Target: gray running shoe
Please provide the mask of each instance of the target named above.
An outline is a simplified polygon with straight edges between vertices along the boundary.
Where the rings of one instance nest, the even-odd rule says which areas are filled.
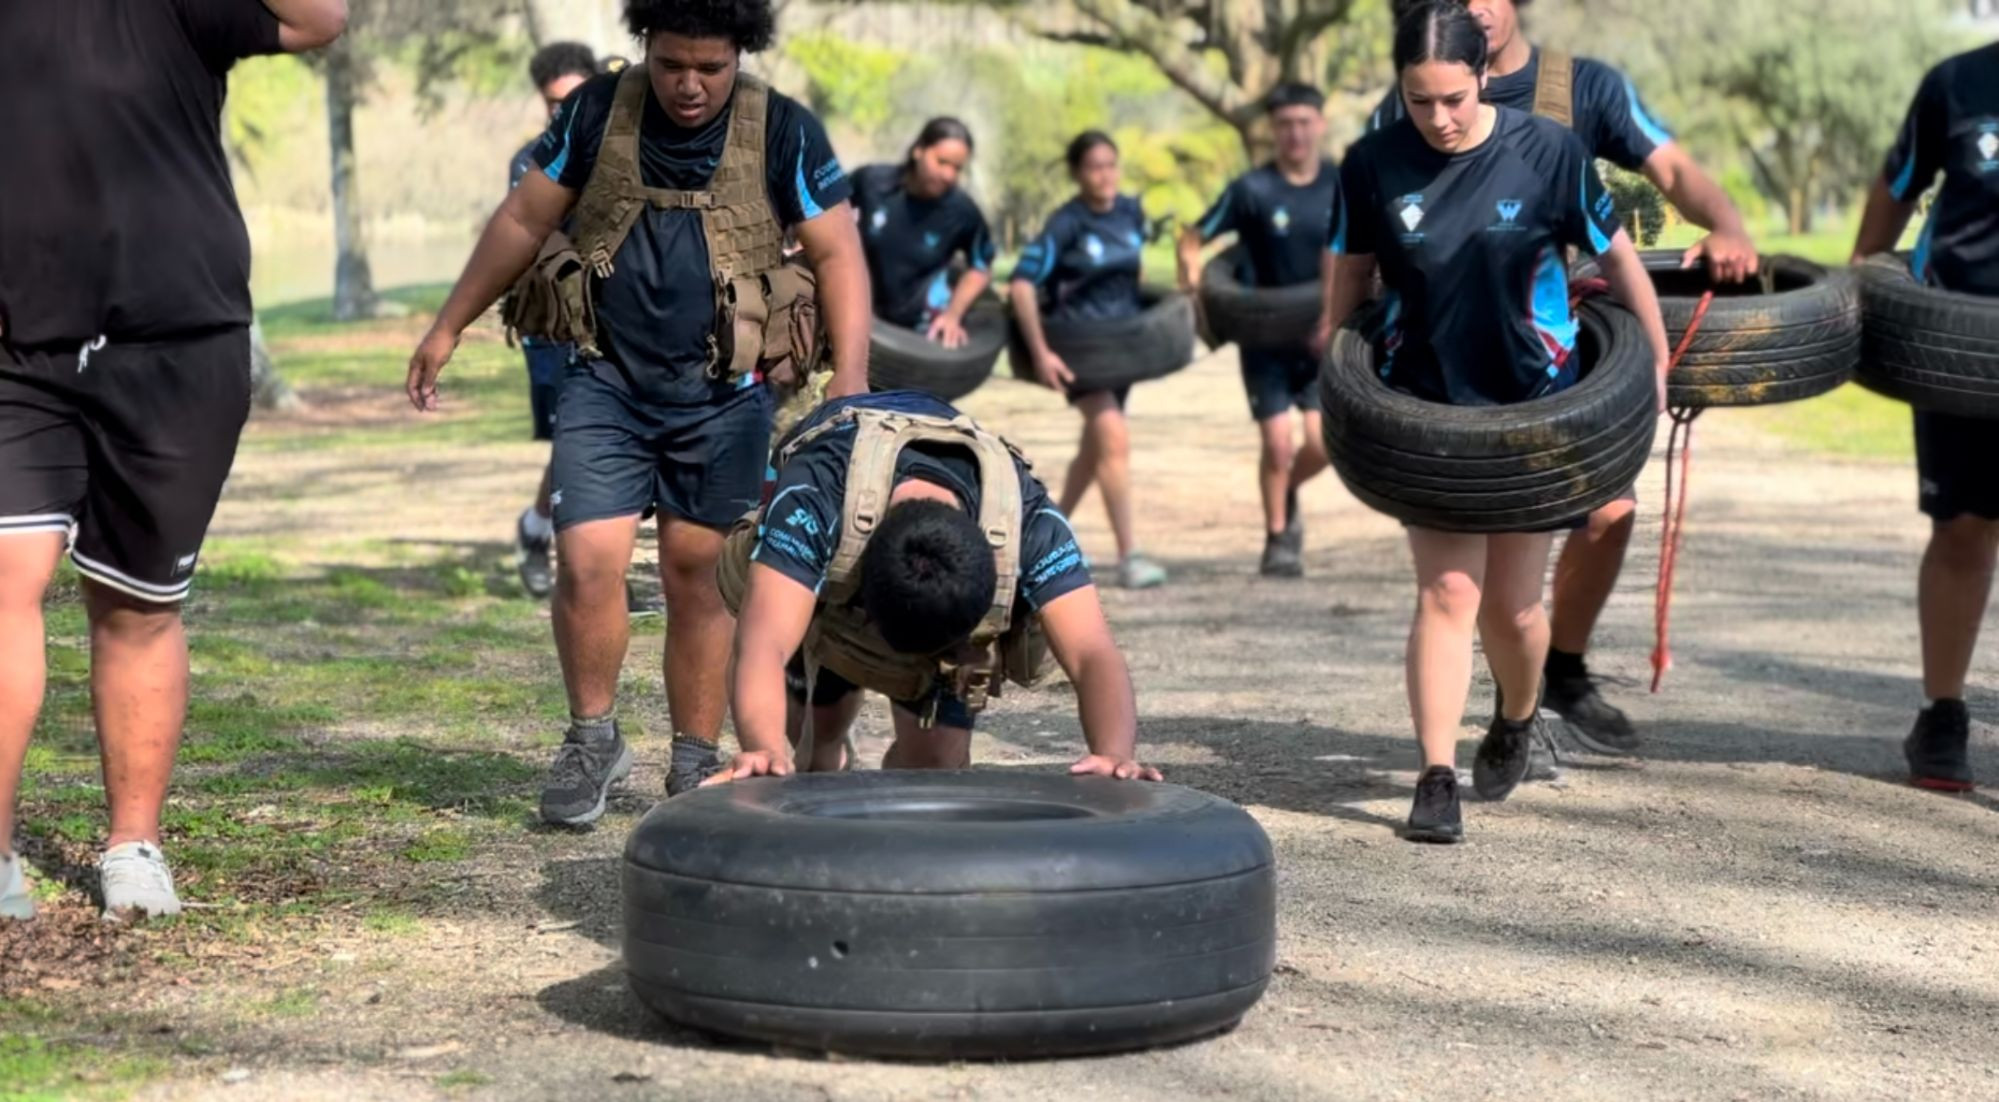
[[[553,825],[582,826],[592,824],[603,815],[609,788],[630,773],[633,761],[629,748],[614,722],[610,737],[584,738],[573,725],[556,754],[541,794],[540,813],[543,820]]]
[[[528,514],[524,513],[517,522],[515,556],[520,579],[526,592],[532,597],[538,599],[546,598],[552,591],[554,583],[551,560],[552,538],[535,539],[526,532],[526,522]]]
[[[676,733],[671,740],[669,765],[665,789],[669,797],[676,796],[699,786],[701,782],[721,771],[723,764],[717,745],[691,736]]]
[[[1164,585],[1167,580],[1167,571],[1140,551],[1134,551],[1119,564],[1119,584],[1124,589],[1149,589]]]
[[[1297,546],[1287,533],[1268,534],[1259,570],[1261,576],[1276,578],[1300,578],[1304,574],[1302,559]]]
[[[1301,550],[1305,526],[1301,515],[1298,491],[1295,486],[1286,491],[1286,508],[1287,522],[1283,534],[1294,548]]]
[[[98,863],[104,903],[103,917],[108,921],[119,921],[133,911],[146,918],[178,915],[182,906],[176,894],[171,873],[159,848],[147,841],[120,844],[105,851]]]
[[[16,855],[0,856],[0,919],[25,920],[35,918],[36,910],[25,876],[25,862]]]

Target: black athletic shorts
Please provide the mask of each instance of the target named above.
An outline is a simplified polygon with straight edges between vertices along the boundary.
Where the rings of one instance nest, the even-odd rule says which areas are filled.
[[[1084,399],[1099,393],[1108,393],[1113,396],[1116,407],[1121,411],[1126,409],[1131,388],[1131,384],[1120,387],[1112,388],[1071,389],[1067,393],[1067,401],[1072,407],[1077,405]]]
[[[1948,521],[1967,513],[1988,520],[1999,520],[1999,421],[1917,411],[1914,415],[1914,432],[1919,480],[1920,511],[1937,521]]]
[[[816,707],[828,707],[838,703],[851,694],[860,691],[860,687],[845,678],[822,667],[812,685],[811,704]],[[937,694],[936,725],[971,730],[976,719],[961,699],[939,690]],[[787,690],[793,703],[803,705],[807,699],[805,669],[802,656],[795,656],[786,669]],[[893,707],[920,718],[929,704],[928,700],[892,701]]]
[[[251,394],[248,329],[233,328],[178,340],[129,343],[102,341],[83,347],[29,349],[0,344],[0,533],[71,532],[70,554],[79,572],[93,581],[149,602],[171,604],[184,599],[249,411]]]
[[[532,427],[532,438],[538,441],[552,441],[561,381],[565,370],[573,355],[573,348],[570,344],[523,343],[522,350],[529,377]]]
[[[650,404],[602,378],[588,363],[576,362],[566,372],[559,397],[552,459],[554,523],[558,531],[586,522],[658,512],[718,529],[727,528],[758,503],[769,453],[773,405],[765,385],[747,386],[712,404],[683,406]]]
[[[1319,361],[1306,351],[1242,350],[1240,367],[1253,418],[1260,422],[1286,413],[1294,408],[1305,411],[1316,411],[1319,407]]]

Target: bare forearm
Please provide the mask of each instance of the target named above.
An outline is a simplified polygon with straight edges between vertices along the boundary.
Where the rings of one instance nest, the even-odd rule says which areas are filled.
[[[775,648],[744,641],[739,637],[732,668],[731,708],[741,749],[746,752],[763,751],[788,759],[790,752],[786,722],[787,696],[784,668],[789,656],[776,653]]]
[[[1713,233],[1746,234],[1743,218],[1724,190],[1683,152],[1674,147],[1669,155],[1657,156],[1645,165],[1645,174],[1684,218]]]
[[[1078,697],[1079,715],[1087,746],[1092,754],[1122,759],[1135,757],[1137,734],[1135,696],[1128,669],[1120,651],[1114,646],[1106,646],[1082,657],[1072,675]]]
[[[833,395],[861,394],[867,392],[867,370],[872,314],[869,275],[857,235],[850,225],[844,227],[851,236],[851,247],[832,248],[817,257],[807,253],[816,275],[820,308],[831,347],[833,375],[827,391]]]
[[[1177,258],[1180,278],[1183,285],[1191,288],[1198,286],[1201,272],[1201,256],[1203,244],[1198,229],[1194,227],[1188,227],[1179,236],[1177,244]]]
[[[1013,319],[1030,351],[1038,356],[1045,355],[1049,351],[1040,314],[1036,288],[1024,280],[1015,280],[1010,285],[1010,296],[1013,309]]]
[[[1613,248],[1600,257],[1599,265],[1613,298],[1633,312],[1641,322],[1652,350],[1657,370],[1663,374],[1666,370],[1670,355],[1655,287],[1641,260],[1625,235],[1620,231]]]
[[[281,24],[280,41],[286,50],[294,52],[322,47],[330,43],[344,31],[348,18],[347,0],[263,0],[266,7]]]
[[[1361,306],[1369,289],[1373,268],[1371,260],[1365,262],[1328,252],[1322,255],[1321,270],[1322,326],[1335,331]]]
[[[461,333],[507,291],[532,264],[547,234],[524,223],[513,211],[511,203],[503,203],[484,229],[466,266],[437,315],[436,326],[455,335]]]
[[[945,316],[956,322],[961,323],[973,304],[990,285],[990,275],[984,271],[973,269],[968,271],[961,277],[945,310]]]
[[[1853,260],[1857,262],[1877,254],[1891,252],[1899,242],[1915,210],[1916,203],[1896,200],[1885,181],[1877,179],[1869,190],[1863,215],[1853,251]]]

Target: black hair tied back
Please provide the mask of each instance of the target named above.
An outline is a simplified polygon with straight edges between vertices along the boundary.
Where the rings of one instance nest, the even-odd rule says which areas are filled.
[[[1398,74],[1412,66],[1426,62],[1463,63],[1477,76],[1484,75],[1488,62],[1488,47],[1483,27],[1462,4],[1453,0],[1428,0],[1407,9],[1398,22],[1393,42],[1393,61]]]

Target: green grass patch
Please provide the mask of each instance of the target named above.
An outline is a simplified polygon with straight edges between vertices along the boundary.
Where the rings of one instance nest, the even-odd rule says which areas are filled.
[[[52,1042],[24,1033],[0,1032],[0,1102],[54,1102],[61,1099],[121,1097],[126,1088],[163,1073],[168,1065],[158,1058],[106,1052],[94,1047]]]
[[[437,1078],[436,1084],[440,1089],[469,1088],[491,1085],[493,1081],[489,1076],[470,1069],[458,1069]]]
[[[277,1017],[305,1017],[317,1012],[321,997],[316,990],[309,988],[295,988],[283,992],[259,1005],[258,1010]]]
[[[364,914],[362,922],[363,928],[369,932],[382,935],[399,937],[412,936],[421,930],[421,922],[415,916],[404,911],[389,909],[373,909]]]
[[[287,338],[347,331],[377,323],[366,322],[350,323],[335,322],[332,317],[332,298],[324,297],[292,301],[257,311],[268,341],[275,342]],[[441,307],[451,288],[448,282],[405,286],[378,291],[378,298],[409,310],[412,314],[434,314]]]
[[[1763,425],[1778,436],[1798,446],[1833,455],[1912,460],[1914,453],[1912,415],[1907,404],[1887,399],[1853,384],[1819,398],[1759,411]]]
[[[462,828],[435,828],[425,832],[402,848],[400,855],[406,860],[417,863],[454,862],[464,860],[471,854],[473,841],[471,834]]]

